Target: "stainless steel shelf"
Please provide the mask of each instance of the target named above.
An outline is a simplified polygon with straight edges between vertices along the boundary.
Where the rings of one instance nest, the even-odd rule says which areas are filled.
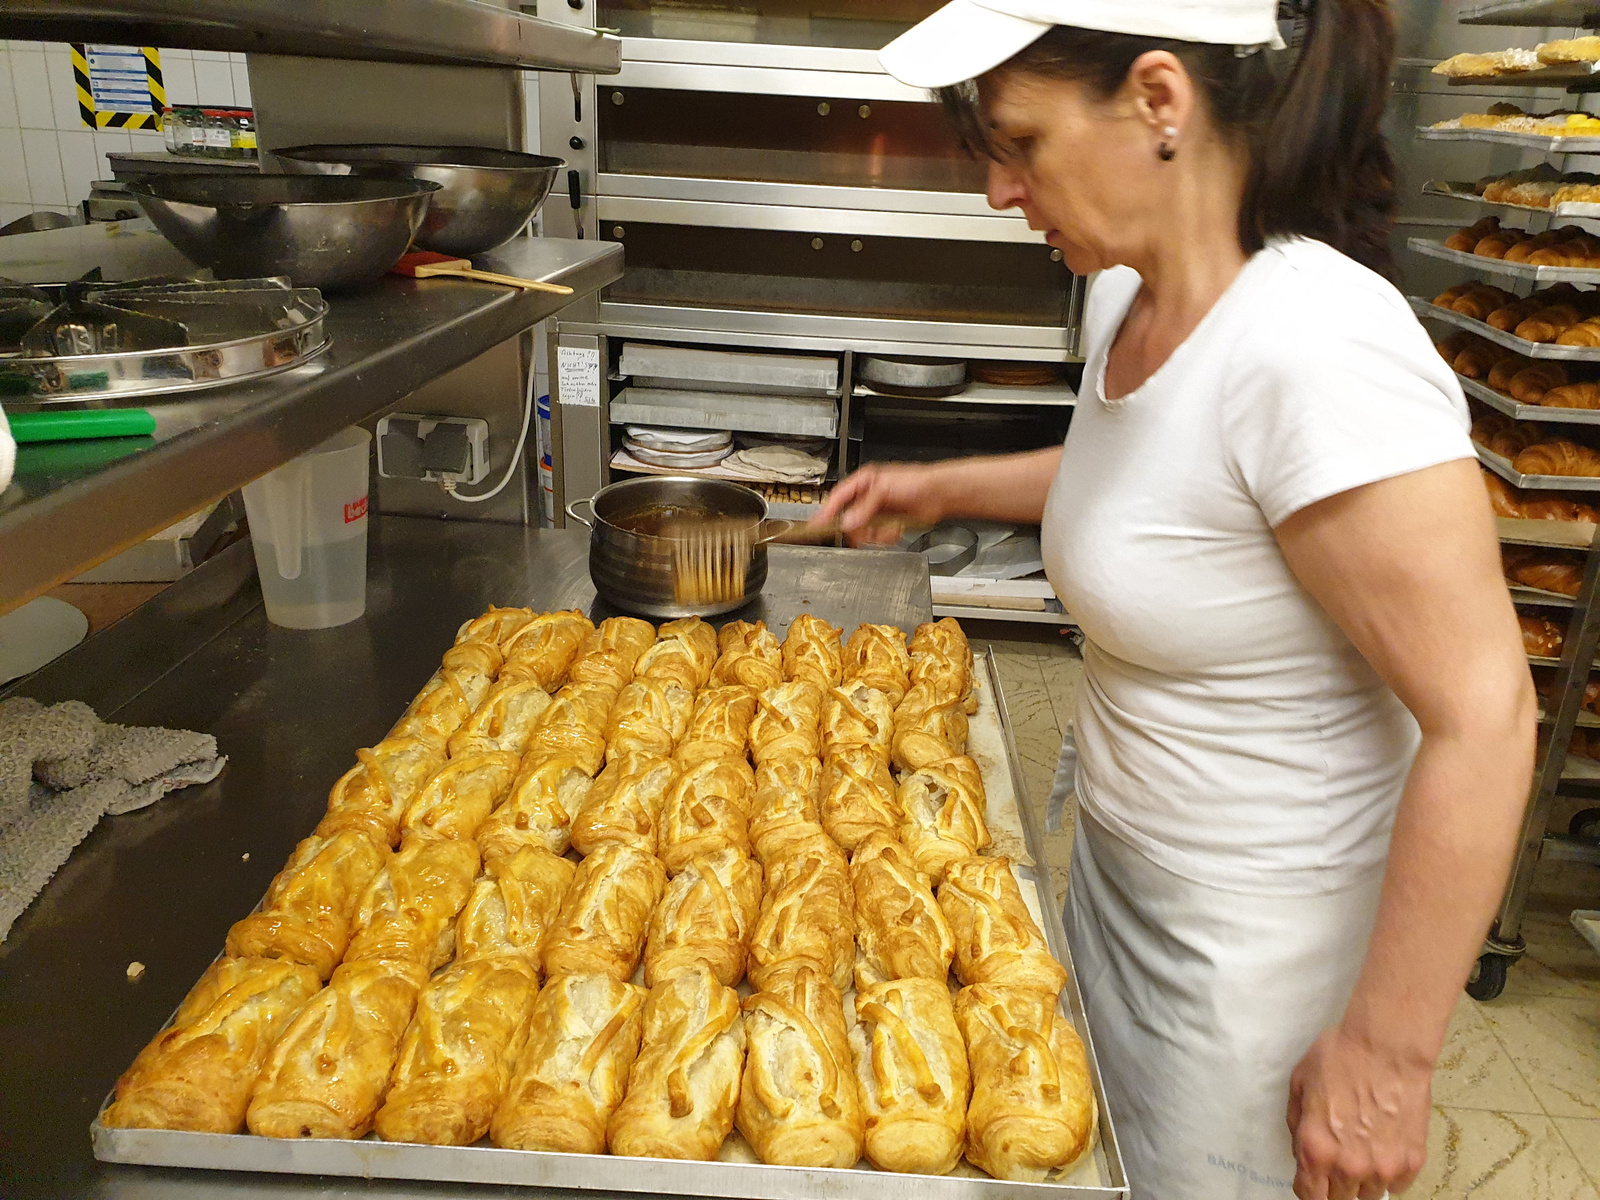
[[[500,66],[615,74],[621,67],[621,38],[524,15],[516,9],[476,0],[203,0],[0,0],[0,37],[55,42],[92,42],[409,63]]]
[[[1517,584],[1508,584],[1513,602],[1571,608],[1574,604],[1574,598],[1565,595]]]
[[[1447,247],[1440,242],[1430,239],[1413,237],[1407,240],[1408,248],[1419,254],[1490,274],[1541,283],[1566,282],[1600,284],[1600,267],[1567,267],[1531,264],[1526,262],[1509,262]]]
[[[1549,424],[1567,424],[1600,425],[1600,410],[1574,409],[1524,404],[1493,390],[1480,380],[1473,380],[1457,375],[1466,394],[1515,419],[1533,420]]]
[[[602,225],[635,221],[662,224],[865,237],[888,237],[1044,245],[1043,235],[1015,215],[912,212],[889,210],[774,203],[771,196],[762,197],[747,189],[739,200],[674,198],[600,194],[596,202],[598,218]],[[725,186],[728,193],[739,192],[738,186]]]
[[[1410,304],[1419,317],[1441,321],[1476,334],[1494,343],[1532,358],[1585,362],[1600,362],[1600,348],[1561,346],[1551,343],[1535,343],[1495,328],[1484,322],[1435,305],[1430,300],[1420,297],[1408,297]]]
[[[623,61],[619,75],[605,83],[606,88],[636,88],[802,97],[835,100],[891,101],[932,103],[933,93],[904,85],[881,70],[826,70],[773,66],[759,66],[630,60]]]
[[[1457,19],[1464,24],[1541,27],[1594,26],[1600,19],[1600,4],[1593,0],[1491,0],[1464,9]]]
[[[1526,150],[1563,154],[1600,154],[1600,136],[1566,136],[1556,137],[1495,129],[1473,129],[1420,127],[1416,132],[1417,139],[1425,141],[1463,141],[1514,146]]]
[[[971,382],[962,392],[945,397],[929,398],[924,402],[934,404],[950,403],[1019,406],[1074,407],[1078,399],[1076,392],[1066,383],[1031,386],[1006,386]],[[878,398],[902,403],[909,399],[914,402],[918,399],[879,392],[866,385],[855,384],[852,395],[859,398]]]
[[[1471,183],[1455,181],[1429,181],[1422,187],[1422,194],[1459,200],[1490,208],[1501,208],[1542,215],[1555,219],[1600,219],[1600,203],[1570,202],[1550,207],[1541,207],[1490,201],[1475,193]]]
[[[158,420],[155,437],[22,446],[14,480],[0,498],[0,611],[136,543],[312,447],[341,429],[382,413],[425,384],[621,276],[622,247],[608,242],[522,239],[482,258],[489,270],[570,285],[577,295],[570,298],[461,281],[388,279],[363,291],[331,297],[326,326],[333,344],[317,361],[267,380],[144,403]],[[134,226],[94,225],[0,240],[0,275],[29,282],[60,282],[100,264],[109,279],[195,271],[193,267],[142,221]]]
[[[1019,212],[993,210],[982,192],[938,191],[794,183],[759,180],[732,180],[687,176],[600,173],[597,180],[597,192],[604,197],[783,206],[891,214],[916,219],[923,215],[979,218],[1026,228],[1026,220]]]
[[[1553,548],[1587,550],[1593,541],[1596,527],[1588,523],[1500,517],[1495,517],[1498,540],[1502,543]]]
[[[1596,69],[1598,64],[1588,63],[1562,64],[1521,72],[1509,72],[1491,76],[1451,77],[1448,82],[1451,86],[1478,88],[1485,87],[1542,87],[1561,88],[1574,91],[1588,91],[1600,86],[1600,76]]]
[[[1517,472],[1506,458],[1474,443],[1475,449],[1480,462],[1509,483],[1522,489],[1600,492],[1600,477],[1549,475],[1530,475]]]

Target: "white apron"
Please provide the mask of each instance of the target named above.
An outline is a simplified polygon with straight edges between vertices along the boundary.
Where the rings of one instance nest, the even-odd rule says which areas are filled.
[[[1080,809],[1064,919],[1134,1200],[1256,1200],[1291,1197],[1295,1166],[1286,1120],[1290,1073],[1321,1032],[1339,1020],[1363,962],[1378,904],[1382,867],[1343,890],[1311,897],[1257,896],[1194,883],[1155,864]],[[1070,796],[1071,775],[1058,770],[1053,811]],[[1073,752],[1069,735],[1061,767]]]

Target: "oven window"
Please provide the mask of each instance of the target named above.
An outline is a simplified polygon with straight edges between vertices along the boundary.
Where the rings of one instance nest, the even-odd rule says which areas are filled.
[[[600,0],[600,26],[616,29],[624,36],[835,47],[876,50],[942,6],[943,0],[692,0],[684,4],[668,0]]]

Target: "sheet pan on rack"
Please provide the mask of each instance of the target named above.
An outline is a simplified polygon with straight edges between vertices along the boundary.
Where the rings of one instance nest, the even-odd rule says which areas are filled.
[[[1480,380],[1471,379],[1457,375],[1466,394],[1506,415],[1518,420],[1533,420],[1548,424],[1600,425],[1600,409],[1574,409],[1523,403],[1496,391]]]
[[[1495,328],[1484,322],[1435,305],[1429,299],[1413,296],[1408,298],[1413,310],[1419,317],[1441,321],[1476,334],[1496,344],[1533,358],[1585,362],[1600,362],[1600,347],[1584,347],[1562,346],[1552,343],[1535,343]]]
[[[1600,284],[1600,267],[1571,267],[1540,265],[1523,262],[1512,262],[1449,248],[1438,241],[1422,238],[1409,238],[1407,244],[1408,248],[1425,256],[1453,263],[1467,268],[1537,283],[1566,282]]]
[[[1493,208],[1506,208],[1536,214],[1543,214],[1556,218],[1600,218],[1600,203],[1570,202],[1549,207],[1515,204],[1499,201],[1491,201],[1478,194],[1473,183],[1464,181],[1428,181],[1422,188],[1422,194],[1466,201]]]

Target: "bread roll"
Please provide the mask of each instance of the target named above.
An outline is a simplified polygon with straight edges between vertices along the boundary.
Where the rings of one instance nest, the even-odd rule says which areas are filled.
[[[782,645],[782,662],[785,676],[789,681],[808,680],[825,692],[840,684],[842,676],[843,647],[841,641],[842,631],[826,621],[811,614],[802,614],[792,622]]]
[[[668,791],[662,809],[659,855],[670,874],[684,870],[694,858],[730,848],[747,855],[752,851],[748,827],[754,791],[754,777],[748,764],[741,758],[707,759],[685,770]]]
[[[741,685],[758,694],[779,685],[784,679],[780,644],[763,622],[733,621],[724,626],[719,635],[720,656],[713,670],[710,683],[715,687]]]
[[[546,976],[566,974],[607,974],[620,981],[631,979],[640,959],[649,916],[662,897],[667,875],[658,859],[624,843],[604,842],[580,863],[545,946],[544,965]]]
[[[518,773],[521,756],[512,752],[497,751],[468,755],[450,760],[429,778],[401,818],[402,839],[435,838],[472,839],[483,822],[507,795]]]
[[[897,834],[904,817],[887,763],[872,746],[847,746],[838,749],[825,760],[821,784],[820,816],[824,829],[846,852],[852,851],[871,833],[878,831]]]
[[[583,761],[571,754],[526,757],[506,799],[477,829],[476,839],[485,861],[501,855],[509,855],[526,846],[540,846],[559,856],[569,848],[572,818],[586,800],[593,783]]]
[[[820,752],[819,724],[823,692],[813,682],[802,680],[779,684],[760,693],[759,707],[750,727],[750,743],[752,756],[757,765],[793,758],[816,758]]]
[[[572,845],[581,854],[589,854],[606,842],[623,842],[650,854],[657,853],[661,812],[668,791],[677,778],[678,771],[671,760],[644,753],[630,753],[612,760],[594,782],[583,805],[572,820]]]
[[[608,762],[627,754],[642,753],[660,757],[670,757],[679,742],[686,734],[694,703],[694,693],[676,682],[650,679],[636,679],[621,690],[611,711],[606,728],[606,758]]]
[[[505,660],[499,680],[532,680],[546,691],[553,693],[566,682],[569,667],[580,646],[594,629],[592,622],[575,610],[543,613],[534,617],[511,636],[503,646]]]
[[[732,848],[694,859],[670,881],[650,920],[644,959],[646,985],[653,986],[690,967],[699,965],[710,969],[724,986],[735,987],[744,978],[748,942],[757,919],[763,894],[762,867]]]
[[[447,760],[444,751],[436,742],[417,737],[387,738],[374,747],[355,751],[359,763],[335,783],[328,798],[328,811],[314,832],[327,838],[349,831],[360,832],[374,841],[392,847],[399,845],[401,817],[424,783]]]
[[[954,939],[948,923],[931,890],[930,878],[919,869],[907,848],[881,832],[873,834],[858,847],[851,861],[850,874],[854,892],[857,953],[854,974],[857,989],[890,979],[916,977],[945,980],[954,954]]]
[[[669,622],[660,627],[656,643],[649,648],[636,664],[636,678],[672,682],[692,693],[706,686],[719,654],[716,630],[696,616]]]
[[[379,960],[415,964],[426,975],[450,960],[453,954],[456,918],[469,896],[481,861],[473,841],[418,839],[405,842],[376,875],[360,900],[354,934],[345,956],[346,964],[362,960]]]
[[[891,708],[899,703],[909,686],[910,661],[905,633],[891,625],[861,624],[845,645],[842,669],[842,684],[859,683],[883,693],[888,699]]]
[[[634,678],[637,662],[656,640],[656,630],[650,623],[633,617],[613,617],[603,621],[584,641],[570,666],[568,674],[569,683],[599,685],[617,693]]]
[[[766,892],[750,944],[749,976],[753,986],[763,990],[779,968],[807,962],[842,991],[850,985],[855,947],[854,900],[847,862],[839,848],[826,838],[802,844],[766,864]]]
[[[1050,954],[1043,936],[1025,904],[1007,857],[996,856],[959,859],[949,864],[944,882],[938,888],[937,897],[955,938],[955,974],[965,984],[988,983],[1029,988],[1055,996],[1066,981],[1066,972]]]
[[[459,731],[449,739],[448,748],[452,759],[479,753],[501,751],[521,756],[526,750],[538,719],[550,703],[550,696],[534,680],[511,680],[495,685],[478,708]]]
[[[459,916],[456,929],[456,963],[489,958],[516,957],[526,960],[535,973],[541,969],[544,945],[575,874],[576,865],[540,846],[523,846],[513,854],[488,860]]]
[[[688,729],[675,755],[680,765],[686,769],[713,759],[746,759],[750,727],[758,708],[757,694],[750,689],[739,685],[710,687],[697,695]]]
[[[991,846],[991,838],[986,823],[986,796],[979,767],[972,759],[963,755],[933,762],[904,777],[899,787],[898,798],[903,815],[899,834],[918,865],[936,884],[943,881],[949,862],[977,854]]]

